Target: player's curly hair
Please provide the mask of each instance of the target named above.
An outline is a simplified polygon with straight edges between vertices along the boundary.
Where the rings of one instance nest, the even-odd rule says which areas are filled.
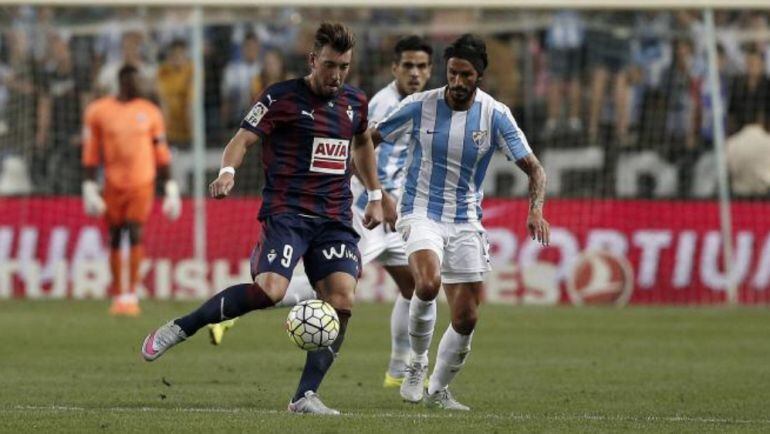
[[[488,64],[488,60],[485,42],[477,36],[472,34],[463,34],[449,46],[444,50],[444,60],[447,61],[451,58],[454,57],[466,60],[473,64],[479,75],[482,75]]]
[[[344,53],[353,48],[356,42],[354,34],[344,25],[340,23],[333,23],[325,22],[320,25],[315,34],[313,51],[317,53],[325,46],[329,46],[339,53]]]

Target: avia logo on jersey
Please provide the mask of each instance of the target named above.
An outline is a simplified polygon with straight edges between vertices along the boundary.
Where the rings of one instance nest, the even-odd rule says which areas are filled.
[[[315,172],[333,174],[345,174],[349,150],[349,140],[329,138],[314,138],[312,149],[312,154],[310,167],[310,171]]]
[[[346,258],[358,262],[358,257],[354,251],[349,250],[345,244],[340,244],[338,249],[335,247],[331,247],[321,250],[326,260],[339,259]]]
[[[257,127],[259,123],[268,110],[268,108],[260,101],[255,104],[254,107],[250,110],[245,119],[247,123],[254,127]]]

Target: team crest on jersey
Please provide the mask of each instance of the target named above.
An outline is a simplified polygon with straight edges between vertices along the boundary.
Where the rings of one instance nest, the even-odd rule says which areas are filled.
[[[354,113],[352,107],[349,105],[346,112],[351,122],[353,121]]]
[[[476,147],[481,147],[487,136],[487,132],[486,130],[482,130],[480,131],[473,131],[472,134],[472,139]]]
[[[310,171],[315,172],[333,174],[345,174],[349,150],[349,140],[330,138],[320,138],[316,137],[313,142]]]
[[[268,110],[268,109],[261,101],[256,103],[257,104],[250,110],[245,119],[247,123],[254,127],[257,127],[259,123]]]
[[[277,254],[275,250],[273,249],[271,249],[269,253],[267,255],[268,262],[271,263],[274,261],[277,256]]]

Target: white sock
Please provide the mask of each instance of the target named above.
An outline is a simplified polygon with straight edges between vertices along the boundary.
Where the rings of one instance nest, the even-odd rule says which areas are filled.
[[[402,377],[404,374],[404,369],[408,360],[410,348],[409,327],[410,300],[405,298],[399,293],[397,297],[392,310],[390,323],[392,348],[389,366],[388,370],[389,374],[395,377]]]
[[[291,307],[302,301],[316,299],[317,296],[309,281],[309,280],[305,274],[297,274],[292,276],[292,277],[283,299],[276,303],[274,307]]]
[[[409,335],[411,350],[411,361],[417,361],[424,364],[428,364],[428,352],[433,334],[436,316],[436,304],[435,300],[423,301],[416,294],[411,298],[409,313]]]
[[[450,323],[440,342],[435,367],[429,381],[428,393],[432,394],[448,386],[451,381],[463,366],[471,348],[471,342],[473,334],[467,335],[463,335],[456,332]]]

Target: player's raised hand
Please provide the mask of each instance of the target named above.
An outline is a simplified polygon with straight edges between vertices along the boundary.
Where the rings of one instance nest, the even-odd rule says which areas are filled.
[[[374,201],[369,201],[365,209],[364,215],[363,222],[364,227],[368,229],[372,229],[379,225],[383,220],[383,209],[381,200]]]
[[[530,210],[527,220],[527,226],[530,237],[534,240],[536,240],[546,247],[550,242],[550,226],[546,219],[543,216],[541,210]]]
[[[209,186],[210,196],[216,199],[221,199],[227,196],[234,186],[235,184],[234,175],[230,173],[224,172],[219,175],[217,179],[212,182]]]
[[[391,195],[384,191],[383,192],[382,204],[383,214],[383,224],[385,224],[386,231],[395,231],[395,224],[398,217],[397,212],[395,199]]]

